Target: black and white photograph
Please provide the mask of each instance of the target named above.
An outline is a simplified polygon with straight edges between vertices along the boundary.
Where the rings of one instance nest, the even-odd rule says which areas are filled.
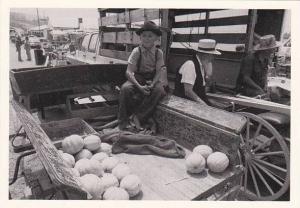
[[[291,17],[294,10],[283,8],[228,8],[223,0],[224,8],[203,7],[181,8],[114,8],[73,8],[33,7],[9,9],[9,46],[7,50],[8,63],[9,119],[9,159],[6,171],[9,175],[8,200],[64,200],[217,201],[272,201],[291,202],[291,170],[290,141],[297,138],[291,139],[291,94],[292,38]]]

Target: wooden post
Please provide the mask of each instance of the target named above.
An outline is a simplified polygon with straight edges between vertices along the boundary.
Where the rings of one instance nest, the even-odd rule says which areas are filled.
[[[163,49],[164,55],[164,60],[167,65],[168,50],[169,52],[169,46],[170,34],[172,30],[172,25],[174,21],[174,17],[173,12],[168,9],[161,9],[162,15],[161,14],[162,19],[161,22],[162,29],[161,46],[162,51]]]
[[[254,32],[257,16],[257,10],[249,10],[249,11],[248,15],[249,19],[247,26],[247,35],[245,45],[245,51],[247,54],[251,53],[253,48]]]
[[[129,17],[129,23],[126,23],[126,27],[125,31],[130,31],[131,26],[130,11],[129,9],[125,9],[125,17],[128,13]],[[126,52],[131,52],[133,48],[133,46],[132,45],[126,44]],[[125,18],[126,20],[126,17]]]
[[[206,12],[206,19],[205,32],[204,31],[205,36],[208,36],[209,20],[210,12],[209,10],[207,11]]]

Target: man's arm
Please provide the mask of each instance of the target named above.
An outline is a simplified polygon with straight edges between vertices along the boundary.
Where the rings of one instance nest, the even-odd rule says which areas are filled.
[[[243,66],[241,70],[243,80],[244,84],[250,87],[260,91],[263,95],[264,91],[264,90],[252,80],[251,75],[253,72],[253,60],[249,59],[251,58],[247,58],[242,62]]]
[[[193,90],[193,85],[185,83],[184,84],[184,88],[185,96],[186,96],[192,100],[201,104],[208,105],[199,97],[198,96]]]

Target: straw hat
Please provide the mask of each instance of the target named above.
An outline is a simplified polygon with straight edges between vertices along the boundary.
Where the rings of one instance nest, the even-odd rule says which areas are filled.
[[[216,49],[216,41],[212,39],[200,39],[198,43],[198,47],[192,47],[192,49],[198,52],[204,53],[217,55],[221,55],[221,53],[217,50]]]
[[[259,39],[259,43],[253,47],[253,50],[257,51],[273,49],[279,47],[280,45],[281,44],[277,43],[274,35],[270,34],[270,35],[261,36]]]
[[[157,35],[160,36],[162,35],[162,33],[158,26],[152,21],[145,21],[142,27],[137,30],[136,33],[138,35],[139,35],[144,31],[151,31]]]

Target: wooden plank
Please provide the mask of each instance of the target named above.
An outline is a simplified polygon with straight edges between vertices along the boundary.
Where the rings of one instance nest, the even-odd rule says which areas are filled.
[[[269,111],[275,112],[282,113],[286,115],[290,115],[290,106],[285,105],[272,102],[258,99],[251,98],[247,99],[240,98],[218,94],[207,93],[208,97],[222,100],[230,102],[233,102],[240,105],[250,107],[266,110],[271,110]]]
[[[101,19],[101,26],[116,25],[143,21],[157,19],[159,18],[159,10],[157,9],[134,9],[136,10],[132,10],[128,13],[124,11],[123,13],[119,13],[114,15],[103,17]]]
[[[97,85],[100,83],[116,82],[123,83],[125,80],[125,76],[121,76],[125,71],[127,67],[125,64],[95,64],[91,65],[80,65],[64,66],[31,70],[18,72],[16,71],[12,72],[11,74],[15,79],[20,91],[20,95],[29,95],[43,93],[64,91],[66,90],[82,88],[84,86],[88,86]]]
[[[161,49],[163,50],[164,54],[164,60],[166,64],[167,62],[167,57],[169,57],[170,43],[170,33],[164,30],[162,30],[161,45]],[[161,26],[164,28],[171,28],[173,23],[174,23],[175,19],[174,18],[168,9],[163,9],[162,11],[161,9],[162,15],[162,19]]]
[[[227,17],[215,19],[208,19],[208,26],[219,26],[240,25],[247,24],[248,22],[248,16],[237,16],[233,17]],[[175,22],[173,26],[173,28],[177,28],[196,27],[205,27],[206,25],[206,19],[204,20],[195,20],[189,21]]]
[[[146,200],[191,200],[206,193],[207,191],[231,177],[234,173],[229,169],[220,174],[214,174],[206,170],[201,174],[191,175],[187,173],[185,165],[185,159],[180,159],[168,158],[151,155],[139,155],[120,153],[122,154],[114,155],[119,158],[121,162],[126,163],[131,169],[136,174],[142,179],[142,195],[141,199]],[[186,150],[187,154],[190,151]]]
[[[213,39],[217,41],[217,43],[238,44],[245,43],[246,38],[246,34],[244,33],[231,33],[233,34],[227,33],[213,33],[215,34],[210,33],[206,35],[204,34],[175,34],[173,38],[173,42],[198,42],[200,38],[201,39],[208,38]]]
[[[178,112],[201,121],[203,121],[209,124],[223,129],[232,132],[239,133],[243,128],[247,120],[242,116],[218,109],[208,106],[202,106],[195,102],[175,96],[170,96],[165,98],[165,99],[161,101],[159,106]]]
[[[71,170],[63,163],[63,159],[55,147],[52,143],[47,135],[41,127],[35,120],[31,114],[19,103],[13,100],[12,105],[16,111],[17,115],[20,120],[27,135],[31,143],[34,147],[37,153],[37,154],[50,177],[52,182],[58,189],[63,190],[68,189],[73,190],[78,193],[78,197],[82,199],[87,199],[87,193],[82,190],[80,181],[72,175]]]
[[[122,60],[127,61],[129,56],[130,56],[131,52],[121,51],[114,50],[104,49],[100,49],[99,55],[109,57]]]
[[[202,13],[208,11],[214,11],[225,10],[223,9],[172,9],[173,12],[174,10],[174,14],[175,16],[180,15],[185,15],[189,14]]]

